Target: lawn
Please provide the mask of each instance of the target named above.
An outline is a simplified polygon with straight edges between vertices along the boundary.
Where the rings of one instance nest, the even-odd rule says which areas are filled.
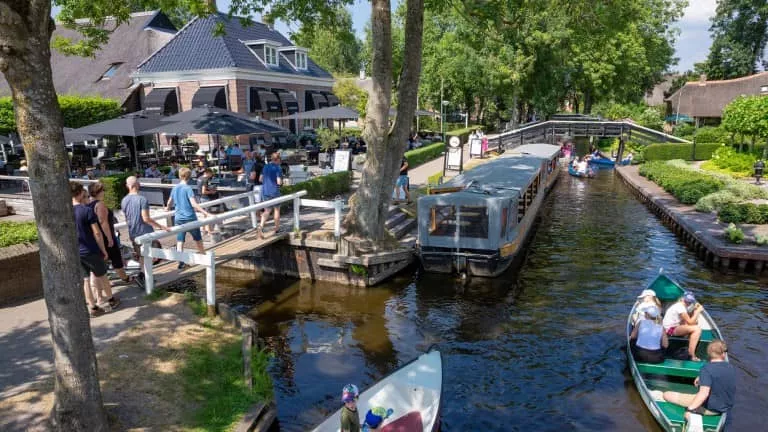
[[[32,243],[37,241],[38,235],[35,222],[0,222],[0,248],[25,243]]]

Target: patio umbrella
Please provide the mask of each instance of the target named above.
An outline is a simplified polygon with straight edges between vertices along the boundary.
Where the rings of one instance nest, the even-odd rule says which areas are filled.
[[[336,106],[323,108],[315,110],[300,112],[286,116],[277,118],[277,120],[295,120],[312,119],[345,120],[354,120],[359,118],[359,114],[356,110],[338,105]]]
[[[182,121],[170,122],[162,122],[154,128],[147,131],[149,133],[198,134],[221,135],[239,135],[271,132],[266,127],[252,121],[219,112],[200,113],[199,116]]]
[[[160,118],[162,122],[187,122],[197,120],[209,114],[219,115],[220,114],[226,115],[253,123],[260,127],[263,131],[253,133],[273,133],[288,132],[288,130],[276,123],[266,120],[257,118],[253,118],[243,114],[214,107],[207,107],[194,108],[190,110],[181,112],[172,116]]]
[[[101,137],[92,135],[77,132],[72,128],[64,128],[64,133],[65,143],[77,143],[87,141],[91,141],[99,139]]]

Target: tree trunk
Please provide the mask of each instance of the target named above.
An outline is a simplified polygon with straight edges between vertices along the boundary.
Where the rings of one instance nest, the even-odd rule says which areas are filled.
[[[29,2],[0,2],[0,69],[9,84],[14,104],[17,128],[23,144],[29,169],[30,186],[38,232],[43,286],[53,344],[55,369],[54,403],[51,420],[55,429],[63,431],[105,431],[108,427],[100,392],[96,359],[83,290],[76,235],[67,174],[68,160],[65,150],[61,115],[52,79],[50,60],[50,39],[54,26],[50,14],[51,2],[47,0],[33,0]]]
[[[424,0],[407,0],[405,42],[406,50],[398,90],[398,114],[390,130],[388,115],[391,103],[392,79],[392,66],[391,8],[389,0],[372,0],[371,28],[373,49],[372,58],[372,90],[369,96],[366,109],[366,123],[364,135],[368,144],[367,156],[359,188],[350,199],[350,211],[344,222],[349,234],[375,242],[380,242],[386,238],[385,224],[388,210],[417,103],[417,94],[421,68]]]
[[[763,151],[761,160],[762,159],[764,162],[767,158],[768,160],[768,139],[767,139]]]
[[[578,96],[576,92],[574,92],[573,97],[573,110],[574,114],[578,114],[579,112],[579,100]]]
[[[583,114],[587,115],[591,114],[592,104],[593,103],[591,91],[587,90],[584,93],[584,107]]]

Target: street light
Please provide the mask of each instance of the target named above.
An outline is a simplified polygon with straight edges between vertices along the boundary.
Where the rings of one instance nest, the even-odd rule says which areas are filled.
[[[444,115],[445,117],[444,111],[444,107],[448,105],[450,101],[442,100],[441,103],[441,136],[444,142],[445,142],[444,123]]]

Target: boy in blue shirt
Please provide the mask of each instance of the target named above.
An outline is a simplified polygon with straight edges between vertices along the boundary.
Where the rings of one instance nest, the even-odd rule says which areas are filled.
[[[280,166],[280,154],[276,151],[271,156],[271,162],[265,165],[259,178],[260,183],[262,184],[261,193],[261,199],[264,201],[276,198],[280,196],[280,187],[282,184],[282,170]],[[269,212],[270,208],[265,208],[262,213],[261,218],[261,223],[257,230],[258,237],[262,239],[263,230],[269,216]],[[280,206],[276,205],[273,209],[276,230],[275,234],[281,233],[280,224]]]
[[[167,203],[166,210],[170,211],[172,204],[175,204],[174,225],[178,226],[190,222],[197,221],[197,217],[195,211],[201,212],[206,218],[211,215],[198,204],[194,197],[194,193],[193,188],[187,184],[191,177],[191,169],[184,167],[179,170],[180,183],[174,186]],[[205,254],[200,228],[196,228],[188,231],[195,242],[198,253]],[[182,252],[186,235],[186,231],[177,233],[177,251]],[[179,262],[178,269],[184,268],[184,262]]]

